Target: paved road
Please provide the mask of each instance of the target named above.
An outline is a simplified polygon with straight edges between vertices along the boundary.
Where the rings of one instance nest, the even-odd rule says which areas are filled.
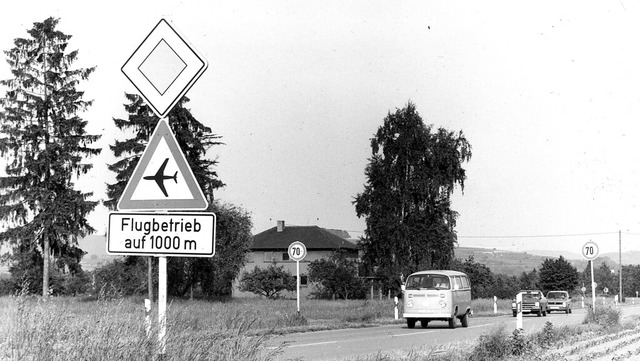
[[[430,348],[446,348],[452,342],[462,342],[474,340],[503,323],[509,333],[516,325],[516,318],[509,316],[499,316],[497,317],[471,317],[469,328],[462,328],[458,321],[456,329],[449,329],[447,323],[434,321],[429,324],[428,328],[424,329],[418,324],[415,329],[408,329],[406,323],[376,327],[292,334],[279,337],[273,340],[277,344],[285,341],[288,345],[278,360],[335,360],[346,359],[369,354],[374,354],[379,351],[388,352],[394,350],[404,350],[423,347]],[[575,308],[572,314],[565,314],[553,313],[545,317],[525,315],[523,322],[525,333],[540,331],[548,320],[556,327],[572,324],[580,324],[584,318],[585,310]],[[640,306],[623,308],[623,315],[640,314]]]

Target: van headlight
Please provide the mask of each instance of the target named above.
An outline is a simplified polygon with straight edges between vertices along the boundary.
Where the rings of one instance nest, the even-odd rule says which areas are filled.
[[[540,307],[540,303],[539,302],[535,302],[535,306],[536,308]]]
[[[409,300],[407,303],[407,307],[410,308],[412,308],[414,305],[413,300]]]
[[[514,302],[512,302],[511,305],[512,308],[516,308],[516,303]]]
[[[446,308],[447,304],[444,300],[441,300],[439,303],[441,308]]]

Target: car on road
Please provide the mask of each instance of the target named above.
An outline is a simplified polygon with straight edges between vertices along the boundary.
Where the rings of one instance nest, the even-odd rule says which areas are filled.
[[[548,309],[548,303],[546,298],[542,292],[538,290],[523,290],[520,292],[522,295],[522,301],[520,305],[522,313],[536,314],[539,316],[546,316]],[[518,312],[518,305],[515,298],[512,301],[512,307],[513,317],[516,317]]]
[[[572,301],[570,296],[567,291],[549,291],[546,296],[548,303],[548,307],[547,312],[549,313],[557,311],[558,312],[572,313]]]
[[[406,282],[402,285],[403,297],[403,316],[406,320],[408,328],[414,328],[418,320],[424,329],[430,321],[447,321],[450,328],[455,328],[456,318],[460,320],[462,327],[468,327],[469,317],[472,313],[471,306],[471,285],[468,277],[465,273],[449,270],[432,270],[413,273],[407,277]]]

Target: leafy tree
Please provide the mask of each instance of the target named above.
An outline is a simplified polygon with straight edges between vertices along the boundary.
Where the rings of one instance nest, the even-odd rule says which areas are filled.
[[[514,297],[518,293],[521,288],[519,282],[515,276],[510,277],[502,274],[497,274],[493,276],[494,281],[493,286],[491,289],[491,293],[495,296],[501,299],[510,299]]]
[[[608,295],[614,295],[618,293],[619,286],[619,282],[617,274],[613,273],[611,269],[606,262],[602,262],[598,268],[594,267],[594,281],[597,283],[596,294],[604,293],[604,289],[608,287]],[[590,266],[588,263],[583,273],[582,281],[587,289],[586,293],[590,295],[591,289],[591,273]]]
[[[483,264],[476,262],[473,256],[469,256],[466,260],[462,261],[459,259],[455,259],[451,264],[451,269],[463,272],[468,275],[471,285],[471,294],[472,298],[487,298],[495,296],[494,281],[494,275],[490,269],[490,268]]]
[[[357,299],[366,297],[366,286],[363,281],[358,276],[358,265],[356,261],[348,258],[341,252],[336,252],[328,259],[319,259],[314,261],[309,264],[309,281],[318,283],[320,287],[316,295],[321,298],[342,299]]]
[[[624,297],[636,297],[636,291],[640,291],[640,265],[626,265],[622,267],[623,287],[623,293]]]
[[[534,269],[528,273],[523,271],[518,280],[519,282],[519,290],[536,290],[540,289],[540,277],[538,271]]]
[[[0,112],[0,155],[8,159],[4,177],[0,177],[0,219],[5,222],[6,230],[0,233],[0,244],[8,244],[20,261],[42,259],[42,292],[45,297],[49,291],[50,258],[53,253],[58,257],[54,266],[76,273],[80,271],[79,262],[84,253],[77,247],[77,238],[93,233],[94,229],[88,224],[86,217],[98,203],[88,200],[93,194],[75,190],[74,180],[91,169],[93,165],[83,162],[85,157],[99,154],[100,150],[89,146],[101,137],[87,134],[85,129],[87,122],[78,115],[88,108],[92,102],[83,100],[84,93],[76,88],[82,81],[87,80],[95,68],[72,69],[72,65],[77,58],[78,51],[67,52],[70,36],[56,29],[59,19],[49,18],[42,22],[36,22],[28,32],[29,38],[15,38],[13,48],[5,52],[13,77],[0,82],[7,89],[5,97],[0,100],[4,109]]]
[[[540,287],[544,293],[553,290],[563,290],[571,293],[579,285],[579,275],[577,269],[561,256],[557,259],[545,259],[539,273]]]
[[[296,277],[291,274],[291,272],[284,270],[284,266],[278,266],[274,263],[265,269],[256,266],[252,272],[243,272],[240,282],[240,290],[244,292],[251,292],[269,298],[278,298],[281,291],[296,291]]]
[[[250,247],[252,243],[252,221],[247,211],[234,205],[215,201],[208,210],[216,214],[216,239],[215,256],[211,258],[195,258],[188,262],[182,262],[174,257],[168,261],[168,278],[171,282],[168,286],[169,295],[184,296],[195,289],[198,293],[197,295],[209,298],[222,296],[227,298],[232,292],[232,284],[238,275],[245,262],[246,253],[250,251]]]
[[[448,268],[454,256],[453,250],[456,242],[455,226],[458,213],[451,209],[450,197],[457,184],[463,189],[466,173],[462,165],[471,158],[471,146],[462,133],[450,132],[442,128],[434,131],[433,126],[426,125],[410,101],[405,108],[389,113],[371,141],[372,154],[365,171],[367,180],[364,191],[356,196],[354,202],[358,217],[365,217],[367,226],[361,243],[364,253],[363,259],[370,273],[375,273],[393,289],[399,286],[399,277],[421,269]]]

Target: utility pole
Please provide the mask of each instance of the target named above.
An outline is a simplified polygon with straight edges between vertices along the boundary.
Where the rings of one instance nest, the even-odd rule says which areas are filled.
[[[619,230],[619,294],[619,302],[623,302],[622,277],[622,269],[621,250],[621,230]]]

